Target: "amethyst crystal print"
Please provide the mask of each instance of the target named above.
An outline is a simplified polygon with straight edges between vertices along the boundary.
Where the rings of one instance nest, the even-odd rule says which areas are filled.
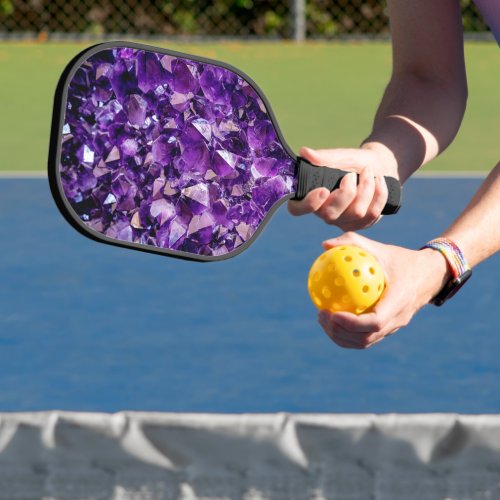
[[[127,48],[101,50],[80,65],[69,84],[62,133],[60,164],[60,179],[65,196],[80,219],[90,228],[113,239],[202,256],[222,256],[235,250],[253,235],[272,207],[281,199],[295,190],[295,163],[278,139],[274,125],[259,95],[241,76],[220,66],[150,51]]]

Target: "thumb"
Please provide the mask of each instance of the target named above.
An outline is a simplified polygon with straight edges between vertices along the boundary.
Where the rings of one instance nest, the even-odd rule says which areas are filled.
[[[337,246],[348,245],[353,245],[362,247],[369,251],[370,244],[370,240],[356,233],[351,231],[352,232],[347,232],[335,238],[330,239],[323,241],[322,245],[325,249],[329,249]]]
[[[338,168],[346,168],[358,172],[362,166],[366,163],[365,152],[358,149],[339,148],[333,149],[319,149],[317,150],[306,147],[302,147],[299,151],[300,156],[301,156],[313,164],[320,166],[326,166]]]

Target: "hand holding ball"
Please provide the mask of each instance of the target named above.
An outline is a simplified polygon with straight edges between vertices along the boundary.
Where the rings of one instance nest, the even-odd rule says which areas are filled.
[[[359,314],[369,311],[378,301],[385,287],[385,280],[382,267],[372,254],[361,248],[354,246],[339,246],[328,250],[318,257],[311,267],[308,279],[308,290],[314,304],[320,309],[324,309],[334,312],[346,311]]]

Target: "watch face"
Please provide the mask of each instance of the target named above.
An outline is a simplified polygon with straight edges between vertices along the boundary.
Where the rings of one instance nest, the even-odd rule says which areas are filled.
[[[440,306],[449,299],[453,297],[462,287],[469,279],[472,275],[472,270],[468,269],[465,273],[458,277],[449,281],[441,291],[432,301],[433,304]]]

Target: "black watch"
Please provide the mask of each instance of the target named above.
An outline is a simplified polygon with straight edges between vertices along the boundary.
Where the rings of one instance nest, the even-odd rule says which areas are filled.
[[[472,275],[472,270],[468,269],[459,277],[450,279],[442,289],[431,301],[431,303],[437,306],[441,306],[449,299],[454,296],[469,279]]]

